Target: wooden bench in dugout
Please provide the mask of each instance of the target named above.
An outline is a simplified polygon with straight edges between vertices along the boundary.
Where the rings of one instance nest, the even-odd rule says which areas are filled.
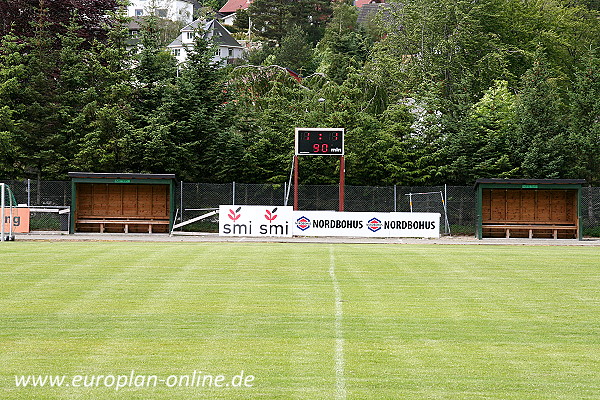
[[[102,218],[96,216],[87,218],[85,217],[75,220],[78,226],[85,225],[97,225],[100,233],[105,233],[106,229],[106,225],[112,225],[118,228],[123,225],[123,233],[130,233],[129,226],[148,226],[147,233],[153,233],[153,226],[158,225],[164,226],[164,225],[168,226],[170,222],[168,220],[135,218],[131,217],[119,219],[117,218]]]
[[[574,225],[537,224],[505,224],[507,223],[502,224],[484,223],[482,226],[483,230],[491,236],[493,236],[493,230],[499,230],[504,231],[504,238],[510,238],[511,230],[519,232],[523,231],[527,232],[529,240],[534,237],[534,231],[542,231],[541,233],[552,231],[552,238],[558,239],[559,235],[558,236],[559,231],[569,234],[570,237],[575,238],[577,237],[578,226]]]

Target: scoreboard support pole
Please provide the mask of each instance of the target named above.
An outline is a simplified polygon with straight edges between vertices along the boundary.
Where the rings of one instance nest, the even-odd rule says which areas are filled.
[[[344,211],[345,195],[345,158],[344,156],[340,156],[340,173],[339,194],[339,211],[342,212]]]
[[[294,200],[293,209],[297,211],[298,209],[298,200],[299,196],[298,191],[298,164],[299,166],[298,160],[298,156],[294,154],[293,170],[294,168]]]
[[[345,160],[344,156],[340,156],[340,170],[339,193],[339,211],[343,213],[345,206]],[[295,155],[293,165],[294,172],[293,176],[294,192],[294,198],[293,209],[297,211],[299,203],[298,201],[299,197],[298,182],[299,184],[299,166],[298,157],[299,156]]]

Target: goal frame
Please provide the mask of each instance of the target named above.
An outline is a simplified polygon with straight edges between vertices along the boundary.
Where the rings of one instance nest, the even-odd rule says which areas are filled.
[[[4,183],[0,183],[0,243],[9,240],[14,240],[13,225],[13,217],[14,219],[13,210],[13,196],[9,186]],[[8,228],[8,236],[6,236],[5,224],[7,215],[6,214],[6,198],[7,194],[9,197],[9,211],[8,215],[9,219]]]
[[[419,192],[415,193],[411,192],[404,195],[409,197],[409,202],[410,212],[413,213],[413,196],[419,196],[419,195],[423,196],[432,195],[436,196],[439,195],[441,201],[442,207],[444,214],[444,235],[451,235],[450,227],[447,213],[447,209],[446,200],[443,191],[434,191],[432,192]]]

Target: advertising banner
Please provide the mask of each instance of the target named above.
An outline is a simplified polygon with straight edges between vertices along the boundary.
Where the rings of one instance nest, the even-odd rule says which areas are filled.
[[[10,208],[4,208],[4,221],[1,222],[4,224],[4,232],[8,233],[10,229],[10,224],[12,221],[12,231],[15,233],[28,233],[30,228],[30,208],[16,208],[16,207],[12,209],[12,218],[11,220]]]
[[[253,206],[221,205],[219,208],[219,236],[244,236],[267,237],[291,237],[293,229],[293,207],[287,206]]]
[[[297,236],[336,236],[371,237],[402,237],[425,238],[439,238],[440,213],[393,213],[359,212],[311,211],[294,211],[293,234]]]

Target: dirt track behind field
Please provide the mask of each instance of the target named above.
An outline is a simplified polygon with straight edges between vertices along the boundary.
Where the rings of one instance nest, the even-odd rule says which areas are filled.
[[[260,242],[271,243],[339,243],[362,244],[412,244],[435,245],[527,245],[550,246],[600,246],[600,238],[586,238],[580,241],[571,239],[523,239],[519,238],[503,239],[488,239],[478,240],[474,237],[464,236],[445,236],[438,239],[392,238],[331,237],[294,237],[290,238],[236,237],[222,237],[214,233],[175,233],[171,236],[167,234],[134,234],[92,233],[88,234],[80,233],[70,235],[65,233],[49,232],[35,232],[27,234],[16,234],[16,241],[34,241],[38,240],[49,241],[111,241],[134,242],[225,242],[256,243]]]

